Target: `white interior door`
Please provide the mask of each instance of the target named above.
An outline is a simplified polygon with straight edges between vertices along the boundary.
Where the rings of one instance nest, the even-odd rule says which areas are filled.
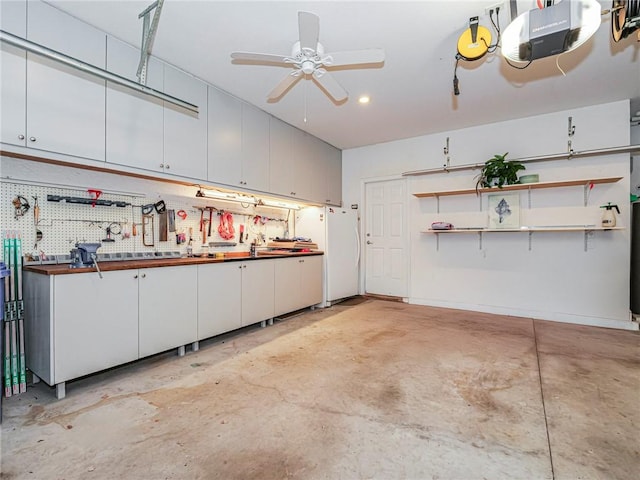
[[[406,186],[405,179],[388,181],[367,183],[365,187],[365,262],[365,289],[366,293],[392,296],[407,297],[407,261],[406,254],[407,250],[406,201]]]

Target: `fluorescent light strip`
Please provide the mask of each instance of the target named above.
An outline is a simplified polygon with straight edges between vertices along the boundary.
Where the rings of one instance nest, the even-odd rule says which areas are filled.
[[[224,201],[228,201],[240,203],[246,203],[254,205],[257,207],[261,206],[275,208],[280,208],[292,210],[300,210],[302,205],[271,199],[258,199],[254,197],[243,196],[243,195],[230,192],[214,191],[214,190],[206,192],[202,189],[199,189],[196,194],[196,198],[206,198]]]
[[[54,60],[71,67],[103,79],[129,88],[143,93],[150,96],[157,98],[195,113],[199,113],[198,106],[182,100],[120,76],[61,53],[7,32],[0,29],[0,41],[38,55]]]

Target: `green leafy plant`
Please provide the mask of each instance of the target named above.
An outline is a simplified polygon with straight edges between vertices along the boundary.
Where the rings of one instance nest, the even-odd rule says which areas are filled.
[[[508,154],[508,152],[503,155],[494,154],[494,157],[486,161],[479,175],[477,176],[476,191],[481,187],[488,188],[496,186],[501,189],[504,185],[519,184],[517,172],[526,168],[522,163],[515,161],[509,161],[504,159]]]

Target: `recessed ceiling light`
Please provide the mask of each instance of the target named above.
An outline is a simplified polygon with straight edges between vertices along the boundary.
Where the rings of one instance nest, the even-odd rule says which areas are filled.
[[[368,104],[370,101],[370,97],[366,95],[363,95],[359,97],[358,102],[361,104]]]

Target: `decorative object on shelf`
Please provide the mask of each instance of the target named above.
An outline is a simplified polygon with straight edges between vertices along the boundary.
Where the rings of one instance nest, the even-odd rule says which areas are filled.
[[[501,195],[489,195],[488,198],[489,229],[511,229],[520,227],[519,204],[519,194],[505,194]]]
[[[452,230],[454,227],[451,223],[438,221],[437,222],[433,222],[431,225],[431,229],[434,230]]]
[[[509,161],[505,159],[509,152],[502,155],[495,154],[494,157],[486,161],[480,173],[477,178],[476,191],[481,187],[489,188],[496,186],[501,188],[505,185],[518,184],[517,172],[526,169],[524,165],[517,161]]]
[[[531,174],[527,175],[519,176],[518,183],[523,184],[535,183],[539,182],[539,175],[537,174]]]

